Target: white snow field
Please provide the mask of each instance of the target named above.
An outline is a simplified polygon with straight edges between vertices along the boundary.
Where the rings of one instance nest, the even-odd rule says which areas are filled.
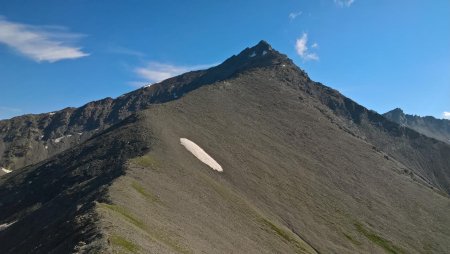
[[[180,143],[190,152],[201,161],[210,167],[214,170],[221,172],[223,171],[223,170],[220,164],[219,164],[209,155],[200,147],[196,144],[188,139],[184,138],[180,138]]]

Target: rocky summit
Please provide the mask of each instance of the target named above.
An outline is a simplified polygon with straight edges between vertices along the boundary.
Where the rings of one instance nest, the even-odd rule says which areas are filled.
[[[286,56],[273,49],[266,41],[261,42],[207,70],[192,71],[118,97],[91,102],[79,108],[67,108],[57,112],[22,116],[0,122],[0,164],[3,174],[0,179],[0,253],[432,253],[450,253],[450,144],[438,138],[435,129],[424,130],[410,123],[408,116],[381,115],[368,109],[331,88],[312,80]]]

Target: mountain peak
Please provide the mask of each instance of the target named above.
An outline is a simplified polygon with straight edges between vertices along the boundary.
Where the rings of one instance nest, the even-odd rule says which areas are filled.
[[[232,69],[239,70],[251,68],[256,67],[261,67],[277,65],[283,64],[292,64],[292,60],[291,60],[285,55],[272,48],[272,46],[267,42],[262,39],[259,43],[252,47],[247,47],[237,55],[232,56],[219,66]]]
[[[405,115],[404,111],[400,108],[396,108],[392,110],[385,113],[386,114],[399,116],[403,116]]]
[[[272,50],[272,46],[266,41],[265,40],[261,40],[260,42],[253,47],[251,48],[255,49],[270,50]]]
[[[421,116],[415,115],[405,114],[402,109],[396,108],[382,115],[386,118],[403,126],[407,127],[425,135],[450,144],[450,125],[447,120],[441,119],[437,119],[432,116]]]
[[[392,110],[383,114],[385,117],[401,125],[405,125],[407,121],[406,116],[404,112],[401,108],[396,108]]]
[[[393,113],[404,114],[404,111],[400,108],[396,108],[390,111],[391,112]]]
[[[282,57],[287,58],[286,56],[273,49],[271,45],[267,42],[265,40],[261,40],[259,43],[252,47],[244,49],[238,56],[243,56],[247,58],[247,59],[252,58],[264,56],[284,56]]]

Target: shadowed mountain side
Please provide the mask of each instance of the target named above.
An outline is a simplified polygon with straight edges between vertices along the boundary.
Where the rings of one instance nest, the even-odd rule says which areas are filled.
[[[383,151],[388,155],[400,162],[405,166],[403,169],[406,174],[413,174],[421,180],[434,187],[439,189],[448,195],[450,192],[450,145],[426,136],[408,127],[402,126],[387,119],[374,111],[369,110],[341,94],[335,90],[314,82],[313,85],[307,85],[306,92],[317,98],[325,105],[336,115],[343,119],[347,124],[348,128],[352,130],[354,134],[370,143],[374,145],[373,149]]]
[[[57,156],[33,166],[27,167],[19,171],[11,173],[6,177],[0,178],[0,224],[14,223],[8,227],[0,231],[0,253],[70,253],[76,244],[82,241],[87,242],[100,236],[95,224],[97,217],[93,211],[94,201],[101,199],[103,192],[112,181],[123,173],[123,165],[128,158],[137,156],[148,150],[150,143],[150,133],[138,125],[135,117],[131,117],[96,137]],[[92,247],[96,249],[101,248],[101,245]]]

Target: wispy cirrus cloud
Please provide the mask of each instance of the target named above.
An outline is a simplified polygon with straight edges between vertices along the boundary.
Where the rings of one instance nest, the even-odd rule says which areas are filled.
[[[117,45],[107,46],[107,52],[115,54],[126,55],[141,58],[145,57],[145,54],[142,52],[136,50],[121,46]]]
[[[170,64],[151,61],[144,66],[140,67],[134,69],[135,74],[144,81],[136,81],[128,82],[130,86],[140,87],[150,83],[150,84],[159,82],[164,80],[181,74],[189,71],[205,69],[216,65],[218,64],[212,64],[196,65],[186,66]]]
[[[302,11],[297,11],[299,12],[293,12],[289,13],[288,18],[292,21],[296,19],[296,18],[302,14]]]
[[[342,7],[349,7],[356,1],[354,0],[334,0],[334,2],[337,6]]]
[[[319,60],[319,56],[315,53],[310,52],[308,46],[308,35],[307,33],[303,33],[301,37],[299,37],[296,41],[295,48],[297,53],[302,59],[306,61],[311,60],[317,61]],[[312,48],[317,48],[318,46],[318,44],[317,43],[313,43]]]
[[[75,41],[84,35],[69,33],[66,28],[55,26],[36,26],[13,22],[6,20],[4,17],[0,16],[0,43],[4,44],[25,56],[39,62],[44,62],[44,61],[52,63],[58,61],[66,59],[74,59],[88,56],[89,54],[82,51],[80,47],[72,46]]]
[[[443,112],[443,115],[442,115],[444,119],[450,120],[450,112]]]

